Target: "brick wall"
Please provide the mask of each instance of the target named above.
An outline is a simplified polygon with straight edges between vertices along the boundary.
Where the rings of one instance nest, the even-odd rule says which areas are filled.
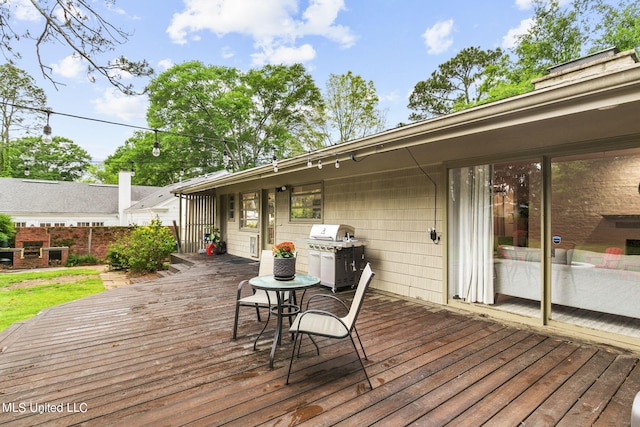
[[[121,234],[129,234],[134,227],[16,227],[15,247],[19,249],[30,246],[29,242],[38,242],[42,248],[42,255],[23,257],[21,251],[13,251],[13,268],[36,268],[49,266],[50,252],[47,248],[58,247],[69,247],[61,250],[61,259],[55,261],[60,264],[64,264],[70,254],[77,256],[93,255],[100,260],[105,259],[110,244]]]

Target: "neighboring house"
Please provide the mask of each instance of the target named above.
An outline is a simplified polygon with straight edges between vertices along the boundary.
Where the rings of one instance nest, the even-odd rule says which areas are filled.
[[[120,185],[113,185],[11,178],[0,178],[0,212],[10,215],[15,224],[22,227],[55,226],[69,227],[82,226],[123,226],[135,224],[146,225],[154,218],[158,217],[164,225],[172,225],[173,221],[178,221],[179,210],[179,199],[168,192],[171,187],[132,186],[130,172],[121,172],[119,176]]]
[[[391,130],[278,162],[277,170],[269,165],[184,185],[172,190],[188,201],[185,208],[186,228],[214,222],[221,230],[229,253],[249,258],[279,241],[295,241],[298,247],[298,271],[308,271],[311,251],[306,242],[313,224],[345,224],[354,228],[356,238],[366,241],[365,255],[376,273],[372,287],[403,296],[640,350],[640,65],[635,50],[621,53],[610,50],[552,69],[549,75],[534,81],[535,90],[525,94]]]

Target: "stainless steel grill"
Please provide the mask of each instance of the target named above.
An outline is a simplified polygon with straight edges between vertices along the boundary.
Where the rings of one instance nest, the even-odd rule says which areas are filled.
[[[357,284],[362,271],[365,265],[364,258],[364,242],[355,238],[355,231],[353,227],[345,225],[316,224],[312,226],[307,242],[309,249],[309,274],[320,278],[322,285],[331,288],[333,292],[343,288],[350,288]]]

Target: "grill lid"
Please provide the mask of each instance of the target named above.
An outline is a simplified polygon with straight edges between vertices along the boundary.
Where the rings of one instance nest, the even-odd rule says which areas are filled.
[[[336,224],[332,225],[328,224],[314,224],[311,229],[309,236],[310,239],[328,241],[343,241],[347,236],[352,239],[355,232],[353,227],[346,225],[342,225]]]

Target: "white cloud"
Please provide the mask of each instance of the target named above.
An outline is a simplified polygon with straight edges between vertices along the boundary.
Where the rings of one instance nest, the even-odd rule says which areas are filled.
[[[439,54],[445,52],[453,43],[452,35],[454,22],[452,18],[448,20],[438,22],[430,28],[427,29],[423,35],[424,40],[430,54]]]
[[[118,118],[125,121],[134,121],[144,119],[146,115],[147,107],[147,99],[142,96],[130,96],[126,95],[114,88],[109,88],[104,90],[101,97],[93,100],[94,110],[98,113]]]
[[[171,22],[166,31],[174,43],[183,44],[200,37],[199,32],[208,31],[222,37],[228,34],[235,33],[252,37],[256,51],[252,56],[257,63],[277,63],[283,58],[288,61],[292,58],[315,58],[315,50],[308,42],[298,45],[299,39],[311,36],[320,36],[333,41],[345,48],[351,47],[355,43],[356,37],[349,28],[335,23],[340,11],[345,10],[344,0],[309,0],[307,8],[301,12],[298,7],[299,0],[216,0],[184,0],[185,7],[183,11],[174,14]]]
[[[534,22],[534,18],[529,18],[521,21],[519,26],[515,28],[509,29],[507,33],[502,40],[502,47],[510,49],[514,47],[516,43],[518,37],[526,33],[530,29]]]
[[[532,6],[533,0],[515,0],[516,5],[519,9],[523,10],[527,10],[531,8]]]
[[[228,46],[226,46],[222,48],[222,50],[221,54],[224,59],[228,59],[233,57],[235,56],[235,52],[232,47]]]
[[[42,16],[33,5],[30,0],[15,0],[10,2],[8,6],[13,9],[13,15],[17,20],[33,22],[37,21],[42,18]]]
[[[261,52],[252,54],[253,64],[258,66],[270,63],[290,65],[296,63],[301,63],[310,61],[315,58],[316,54],[315,50],[310,44],[305,44],[299,47],[287,47],[281,46],[274,49],[265,49]]]
[[[167,58],[168,59],[163,59],[158,62],[158,67],[165,71],[172,67],[173,67],[174,64],[172,60]]]
[[[532,8],[534,0],[515,0],[515,3],[518,9],[524,10],[528,10]],[[564,6],[569,4],[573,1],[571,0],[559,0],[559,4],[560,6]]]
[[[64,58],[57,63],[51,65],[53,73],[62,76],[66,78],[73,78],[78,77],[83,71],[87,71],[84,62],[81,58],[76,55],[71,55]]]

